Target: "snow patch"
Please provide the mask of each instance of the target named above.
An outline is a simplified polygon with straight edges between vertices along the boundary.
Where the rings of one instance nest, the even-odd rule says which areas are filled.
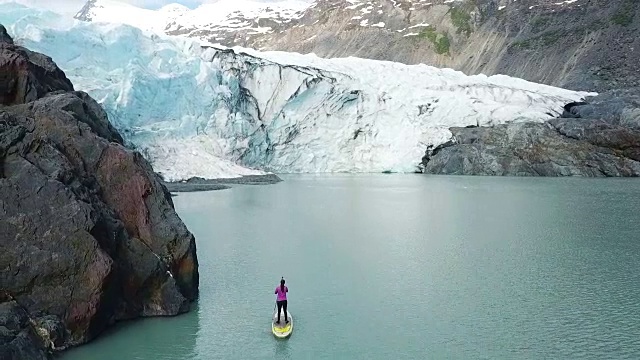
[[[431,25],[427,23],[421,23],[419,24],[418,24],[408,27],[410,29],[420,27],[428,27]]]
[[[363,5],[365,4],[361,3],[356,3],[356,4],[345,7],[345,9],[354,10]]]

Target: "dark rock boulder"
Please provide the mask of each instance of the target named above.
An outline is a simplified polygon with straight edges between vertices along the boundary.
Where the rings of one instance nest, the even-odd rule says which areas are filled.
[[[194,238],[175,212],[170,194],[149,164],[140,154],[124,147],[122,138],[110,124],[103,109],[85,93],[75,91],[63,72],[47,57],[7,43],[0,43],[0,99],[4,107],[0,106],[0,291],[7,294],[0,304],[11,308],[5,313],[21,317],[20,328],[0,325],[0,359],[37,358],[43,354],[89,341],[115,321],[143,316],[176,315],[189,309],[189,303],[198,295],[198,265]]]
[[[46,345],[41,337],[37,335],[35,323],[29,316],[27,312],[17,303],[9,298],[7,294],[0,294],[0,360],[15,360],[28,359],[39,360],[47,359],[49,354],[46,349]]]
[[[562,116],[564,118],[579,118],[580,116],[577,112],[576,114],[576,109],[581,106],[588,105],[588,103],[584,102],[571,102],[573,103],[565,104]]]

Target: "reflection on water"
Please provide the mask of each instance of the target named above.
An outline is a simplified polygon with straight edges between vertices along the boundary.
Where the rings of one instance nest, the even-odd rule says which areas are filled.
[[[122,322],[111,328],[91,343],[62,353],[64,359],[106,360],[121,359],[153,359],[157,360],[174,359],[199,359],[196,348],[196,340],[199,336],[200,328],[200,323],[198,311],[198,302],[192,304],[192,312],[173,317],[165,317],[147,318],[134,321],[128,321]]]

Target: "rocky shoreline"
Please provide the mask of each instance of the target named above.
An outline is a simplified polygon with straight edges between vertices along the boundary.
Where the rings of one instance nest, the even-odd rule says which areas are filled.
[[[428,149],[422,160],[423,172],[430,174],[519,176],[574,176],[597,177],[640,177],[640,87],[621,90],[611,90],[580,103],[567,104],[563,116],[543,123],[512,123],[490,127],[451,128],[452,140],[433,149]]]
[[[72,83],[50,58],[14,44],[4,27],[0,26],[0,137],[0,359],[48,359],[56,352],[91,341],[114,322],[144,316],[169,316],[187,312],[198,294],[199,278],[195,239],[175,212],[170,193],[142,155],[125,147],[121,136],[110,124],[102,107],[86,93],[74,90]]]
[[[267,174],[265,175],[249,175],[236,178],[228,178],[206,179],[198,177],[191,178],[185,181],[175,182],[164,182],[164,184],[170,192],[174,193],[179,192],[190,192],[209,191],[222,190],[231,188],[231,185],[264,185],[275,184],[282,181],[276,174]]]

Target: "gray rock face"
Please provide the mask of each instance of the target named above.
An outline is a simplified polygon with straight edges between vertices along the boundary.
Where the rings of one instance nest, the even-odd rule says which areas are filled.
[[[428,152],[423,159],[424,172],[435,174],[493,175],[530,176],[586,176],[590,177],[613,176],[640,176],[640,128],[623,114],[635,113],[637,108],[626,106],[634,102],[634,98],[618,98],[605,94],[596,98],[590,104],[579,104],[570,108],[571,118],[557,118],[544,123],[515,123],[490,127],[462,128],[452,128],[453,137],[452,141]],[[607,117],[579,118],[583,114],[597,115],[602,114]]]
[[[601,119],[609,123],[636,128],[640,128],[640,88],[627,88],[610,90],[590,99],[588,103],[572,107],[571,111],[576,117],[583,118],[592,118]]]
[[[632,0],[583,0],[571,3],[548,0],[506,1],[502,0],[424,1],[381,0],[363,1],[361,6],[355,6],[345,0],[319,0],[316,7],[308,9],[298,23],[273,34],[255,35],[245,46],[269,50],[278,50],[317,54],[322,57],[338,57],[353,56],[401,62],[411,64],[420,63],[459,70],[469,74],[505,74],[536,82],[579,90],[601,91],[640,85],[640,20],[640,3]],[[384,27],[371,26],[384,22]]]
[[[0,322],[0,349],[6,349],[7,359],[32,358],[91,340],[114,321],[142,316],[174,315],[188,310],[190,301],[196,298],[198,291],[198,265],[194,238],[174,211],[171,196],[151,167],[140,154],[124,148],[121,137],[109,123],[105,111],[85,93],[75,91],[63,72],[47,57],[5,42],[0,44],[0,83],[1,102],[0,111],[0,293],[6,294],[0,305],[10,307],[9,311],[0,307],[0,321],[4,313],[29,317],[28,325],[10,328]]]
[[[19,360],[24,359],[43,360],[48,358],[48,353],[44,350],[45,346],[42,339],[36,334],[37,328],[25,310],[5,294],[0,294],[0,360]]]
[[[95,5],[96,7],[96,1],[94,0],[88,0],[83,7],[75,16],[76,19],[89,22],[93,20],[91,16],[90,11]]]

